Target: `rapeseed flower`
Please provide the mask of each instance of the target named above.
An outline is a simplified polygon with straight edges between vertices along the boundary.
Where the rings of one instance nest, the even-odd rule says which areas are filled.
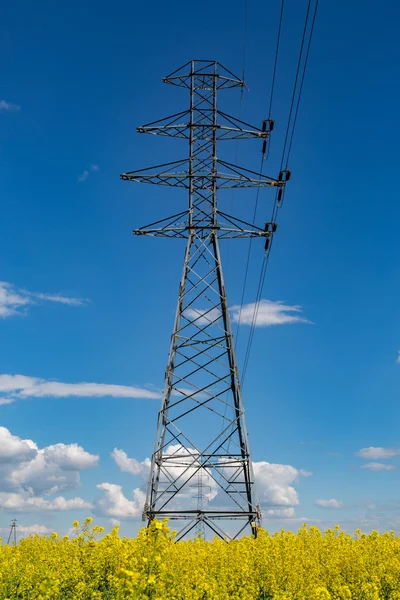
[[[81,526],[75,520],[73,537],[60,537],[55,533],[48,535],[31,535],[15,546],[0,545],[0,600],[294,600],[400,600],[400,538],[392,531],[382,534],[375,531],[367,535],[358,530],[352,535],[346,534],[337,526],[324,532],[315,527],[302,526],[297,533],[281,531],[273,535],[259,528],[257,538],[249,536],[228,543],[219,539],[207,541],[201,537],[192,540],[175,542],[176,532],[170,531],[167,521],[153,521],[148,529],[141,529],[136,538],[120,538],[117,527],[104,536],[104,528],[94,525],[90,516]]]

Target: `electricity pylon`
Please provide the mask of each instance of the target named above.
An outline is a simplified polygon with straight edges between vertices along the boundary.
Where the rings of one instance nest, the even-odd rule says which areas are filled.
[[[121,174],[123,180],[185,188],[190,196],[188,209],[134,231],[135,235],[144,235],[186,239],[187,243],[176,314],[167,367],[143,519],[149,523],[155,518],[178,519],[184,521],[176,537],[180,539],[194,529],[201,531],[205,525],[222,538],[235,539],[249,526],[254,534],[262,516],[255,492],[253,468],[251,460],[219,247],[219,239],[256,237],[265,238],[267,244],[276,227],[274,223],[267,223],[262,229],[219,210],[217,203],[217,190],[225,188],[240,188],[274,186],[281,193],[286,177],[284,172],[276,179],[239,167],[217,157],[217,140],[263,139],[264,150],[273,122],[267,119],[260,130],[217,109],[217,92],[227,88],[244,88],[244,81],[214,61],[190,61],[163,79],[165,83],[185,88],[189,93],[190,109],[137,128],[138,132],[186,139],[189,143],[189,157],[142,170]],[[198,483],[197,506],[193,506],[192,487],[197,478]],[[203,482],[209,491],[203,505]]]
[[[16,545],[17,537],[17,531],[16,533],[17,525],[17,520],[15,519],[14,518],[11,522],[10,530],[7,542],[8,546],[10,543],[10,541],[13,536],[14,539],[14,545]]]

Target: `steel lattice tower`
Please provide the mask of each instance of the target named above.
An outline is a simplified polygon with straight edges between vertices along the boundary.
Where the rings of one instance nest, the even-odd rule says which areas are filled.
[[[256,494],[239,380],[220,256],[219,239],[261,237],[268,241],[277,226],[267,222],[264,228],[259,228],[220,211],[217,205],[217,189],[274,186],[282,189],[285,183],[285,173],[274,179],[217,159],[217,141],[262,138],[264,147],[274,122],[266,120],[260,130],[217,109],[217,93],[224,88],[241,88],[246,84],[217,62],[200,60],[190,62],[162,80],[166,83],[186,88],[190,97],[190,109],[137,128],[138,132],[181,138],[189,140],[189,158],[121,175],[126,180],[185,188],[189,194],[189,209],[133,231],[135,234],[187,239],[183,271],[159,417],[143,520],[166,517],[183,520],[176,539],[181,538],[193,529],[202,532],[206,526],[221,537],[235,538],[249,526],[255,531],[261,516]],[[193,499],[193,488],[197,483],[196,506]]]

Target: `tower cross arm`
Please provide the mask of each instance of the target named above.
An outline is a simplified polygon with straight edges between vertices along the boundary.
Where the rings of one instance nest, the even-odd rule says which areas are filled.
[[[141,126],[137,127],[137,132],[142,133],[185,139],[190,139],[191,129],[195,130],[203,136],[207,134],[212,135],[212,130],[216,130],[216,140],[262,139],[267,139],[274,126],[274,121],[268,119],[264,120],[260,128],[236,118],[219,110],[215,111],[219,121],[211,123],[207,119],[207,110],[203,109],[194,121],[190,121],[190,110],[184,111],[152,122]]]
[[[196,188],[206,190],[210,188],[210,173],[206,163],[194,173],[190,170],[189,161],[185,159],[169,163],[131,172],[127,172],[120,175],[120,179],[124,180],[168,186],[190,188],[191,181],[196,180]],[[283,187],[287,181],[282,179],[270,177],[218,159],[216,161],[217,165],[224,167],[225,171],[217,171],[213,176],[215,179],[217,189],[226,188],[271,187]],[[169,167],[187,167],[182,170],[176,171],[170,169]]]

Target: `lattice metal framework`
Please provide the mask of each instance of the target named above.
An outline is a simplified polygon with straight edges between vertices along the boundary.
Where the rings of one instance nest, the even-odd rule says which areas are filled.
[[[7,542],[8,546],[13,538],[13,542],[15,546],[17,542],[17,520],[15,519],[14,518],[11,522],[10,530]]]
[[[264,148],[273,125],[273,121],[264,120],[262,128],[256,128],[217,109],[217,92],[224,88],[242,88],[245,82],[214,61],[191,61],[164,79],[165,83],[186,88],[190,97],[190,109],[138,128],[138,132],[186,139],[189,143],[189,158],[121,175],[123,180],[187,188],[189,195],[189,209],[133,231],[135,234],[187,239],[187,243],[161,407],[159,415],[146,502],[143,513],[143,520],[168,517],[182,521],[177,537],[181,538],[194,529],[203,533],[206,526],[222,538],[234,539],[250,526],[255,533],[261,517],[255,490],[253,473],[219,249],[219,239],[259,237],[269,239],[277,226],[268,222],[263,229],[220,211],[217,205],[217,190],[221,188],[239,188],[272,186],[282,189],[285,184],[285,173],[274,179],[242,168],[217,158],[217,140],[263,139]],[[193,498],[193,488],[197,483],[197,495]]]

